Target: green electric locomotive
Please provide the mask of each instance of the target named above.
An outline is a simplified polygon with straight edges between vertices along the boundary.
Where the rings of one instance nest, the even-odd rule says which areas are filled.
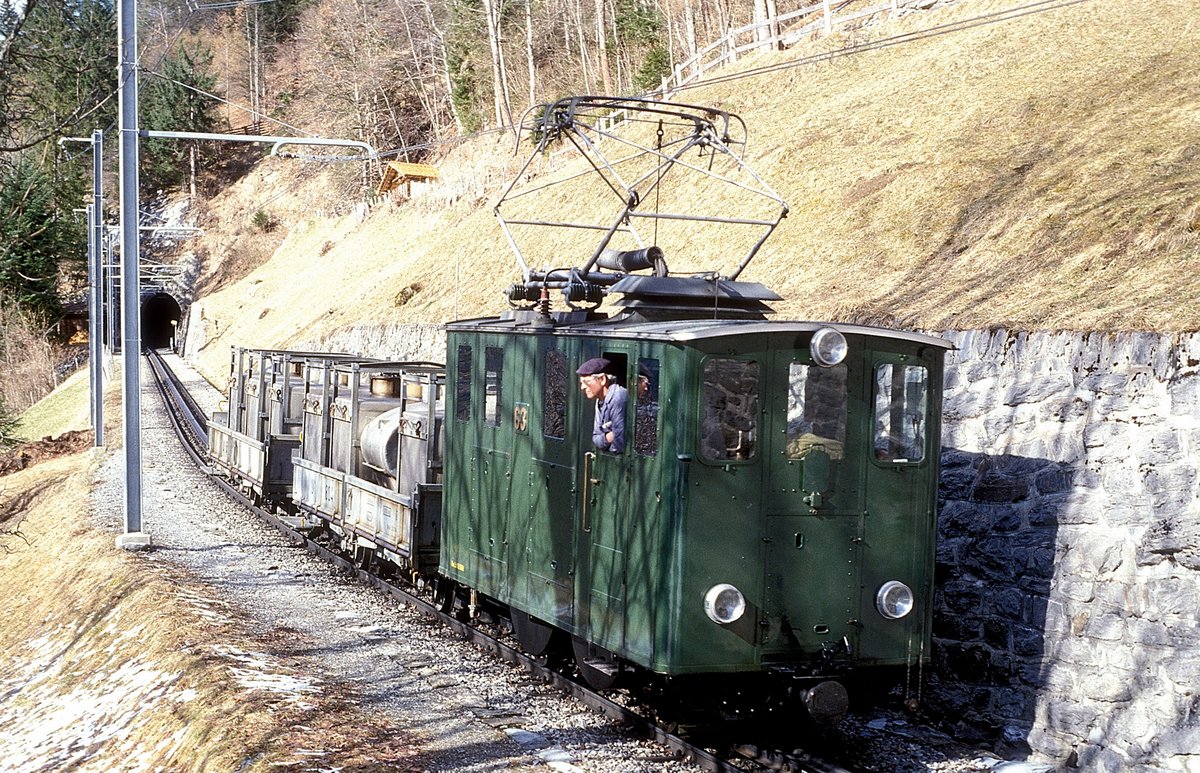
[[[444,486],[440,573],[472,605],[497,602],[508,611],[520,644],[535,654],[569,640],[584,678],[602,688],[627,673],[693,696],[711,696],[730,714],[796,698],[817,718],[834,719],[846,709],[848,683],[885,667],[917,667],[927,658],[930,633],[942,374],[946,342],[923,334],[843,324],[767,320],[772,291],[736,277],[786,213],[786,205],[729,150],[745,140],[738,118],[714,109],[647,101],[578,97],[542,109],[528,128],[541,160],[550,141],[569,140],[617,204],[555,223],[531,213],[525,191],[509,190],[496,209],[522,264],[523,279],[508,292],[514,308],[498,317],[455,322],[447,326]],[[727,243],[748,248],[733,272],[671,272],[663,238],[719,225],[767,232]],[[773,213],[735,211],[724,198],[716,215],[681,215],[689,200],[668,195],[666,181],[686,173],[702,178],[683,186],[703,201],[712,179],[766,202]],[[557,226],[568,238],[537,241],[558,256],[578,249],[580,266],[532,269],[518,233]],[[537,194],[586,178],[568,162],[563,170],[525,174]],[[598,233],[600,247],[576,247],[569,235]],[[553,311],[549,293],[561,291],[567,308]],[[624,110],[624,135],[613,127]]]
[[[213,464],[295,515],[358,560],[431,585],[444,607],[508,620],[520,644],[531,653],[571,656],[584,679],[602,689],[626,677],[670,706],[698,706],[738,718],[801,705],[816,719],[834,720],[846,710],[853,685],[888,686],[885,670],[918,679],[930,638],[942,375],[947,342],[923,334],[836,323],[768,320],[773,291],[738,277],[788,211],[783,201],[742,162],[746,128],[736,116],[716,109],[644,100],[576,97],[541,108],[523,130],[537,148],[495,209],[522,271],[503,315],[448,324],[446,366],[291,352],[234,352],[229,413],[214,416]],[[282,400],[280,426],[246,427],[271,395]],[[267,474],[280,454],[293,474],[290,482]],[[727,271],[696,268],[727,261],[731,252],[738,262]]]

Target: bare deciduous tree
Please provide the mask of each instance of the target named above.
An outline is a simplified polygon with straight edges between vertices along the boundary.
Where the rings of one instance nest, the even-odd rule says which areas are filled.
[[[483,0],[487,21],[487,29],[488,41],[491,52],[491,61],[493,77],[493,95],[496,126],[511,125],[511,109],[507,77],[507,71],[501,37],[502,9],[502,0]]]

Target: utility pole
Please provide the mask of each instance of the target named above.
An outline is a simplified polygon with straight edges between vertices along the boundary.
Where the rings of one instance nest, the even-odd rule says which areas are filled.
[[[93,340],[95,329],[94,309],[95,305],[94,291],[96,280],[96,246],[94,242],[95,226],[97,215],[94,203],[88,203],[86,207],[88,241],[87,246],[87,266],[88,288],[87,307],[88,311],[89,389],[90,424],[94,433],[94,447],[101,447],[102,417],[98,417],[97,407],[102,405],[102,387],[98,382]]]
[[[141,306],[139,232],[139,138],[136,17],[136,0],[119,0],[117,17],[119,57],[119,133],[121,293],[125,477],[124,532],[116,540],[117,546],[131,551],[150,547],[150,536],[142,531],[141,421],[140,400]],[[369,154],[363,160],[378,159],[376,152],[367,143],[324,139],[251,136],[234,138],[239,141],[274,142],[273,153],[290,144],[319,145],[342,145],[361,148]],[[146,136],[172,136],[182,138],[206,138],[212,135],[181,132],[145,132]]]
[[[103,132],[97,128],[92,134],[93,166],[93,195],[91,229],[89,236],[90,255],[89,310],[89,363],[93,389],[94,448],[104,447],[103,380],[102,360],[103,354],[103,218],[103,193],[102,170]]]
[[[131,551],[150,546],[150,536],[142,532],[141,484],[140,343],[139,230],[139,168],[137,44],[136,25],[136,0],[120,0],[118,7],[119,86],[119,152],[121,263],[121,306],[123,345],[123,385],[125,478],[124,531],[116,540],[117,546]]]
[[[111,360],[120,350],[120,313],[119,272],[120,268],[117,252],[120,235],[119,226],[108,225],[104,230],[104,264],[107,280],[106,290],[107,306],[106,326],[107,330],[106,346]]]
[[[94,448],[104,447],[103,408],[103,373],[102,369],[103,335],[103,265],[104,261],[102,168],[103,132],[97,129],[91,137],[64,137],[59,140],[60,147],[69,142],[85,143],[91,145],[93,157],[93,181],[92,202],[87,206],[88,220],[88,318],[90,413],[94,436]]]
[[[89,234],[88,249],[88,335],[89,357],[89,384],[91,408],[90,414],[94,435],[93,448],[99,448],[104,446],[103,409],[103,377],[101,363],[103,321],[99,318],[101,301],[98,295],[99,285],[97,273],[100,269],[101,246],[95,242],[97,220],[101,217],[94,202],[87,205]]]

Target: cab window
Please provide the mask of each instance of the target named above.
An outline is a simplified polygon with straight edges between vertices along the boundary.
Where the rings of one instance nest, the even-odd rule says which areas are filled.
[[[717,462],[749,460],[756,452],[759,391],[759,367],[757,362],[724,358],[709,358],[704,363],[702,373],[701,412],[701,455],[703,459]]]
[[[495,347],[486,347],[485,355],[484,422],[491,426],[500,426],[500,411],[503,369],[503,349]]]
[[[900,463],[913,463],[923,461],[925,445],[925,421],[928,397],[928,371],[924,366],[893,364],[879,364],[875,372],[874,453],[876,459],[883,462]]]
[[[468,345],[460,345],[458,349],[455,385],[455,418],[461,421],[469,421],[471,414],[471,382],[472,360],[472,347]]]
[[[567,363],[565,354],[558,350],[549,350],[546,354],[543,383],[543,435],[549,438],[561,439],[566,437],[567,373]]]
[[[827,368],[793,361],[789,367],[786,437],[786,456],[790,459],[802,459],[812,448],[819,447],[832,459],[843,459],[846,430],[847,402],[847,369],[845,364]]]
[[[635,395],[635,418],[634,445],[636,453],[642,456],[655,456],[658,449],[658,424],[659,360],[641,357],[638,361]]]

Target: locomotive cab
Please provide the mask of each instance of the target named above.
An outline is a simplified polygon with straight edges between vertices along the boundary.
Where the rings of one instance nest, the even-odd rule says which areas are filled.
[[[887,666],[919,666],[926,658],[930,631],[942,367],[946,343],[929,336],[839,325],[795,331],[790,323],[772,323],[771,329],[696,340],[687,367],[696,385],[689,431],[681,451],[681,534],[680,598],[670,630],[665,666],[673,674],[755,671],[785,677],[802,691],[827,679]],[[837,359],[822,361],[822,335],[842,341]]]
[[[941,380],[945,341],[915,333],[841,324],[767,321],[774,292],[738,277],[788,212],[787,204],[745,162],[746,126],[736,115],[714,108],[644,99],[579,96],[531,109],[522,125],[537,147],[494,209],[522,273],[507,292],[510,313],[448,324],[445,512],[440,573],[469,592],[471,610],[491,599],[511,620],[520,644],[536,655],[569,636],[579,671],[593,686],[608,686],[626,671],[646,676],[664,689],[713,699],[735,714],[739,691],[770,705],[798,697],[816,717],[833,718],[846,708],[846,691],[838,680],[856,671],[923,662],[929,638]],[[561,142],[589,162],[537,169],[551,144]],[[552,292],[560,292],[568,311],[551,311]],[[568,192],[593,206],[563,207]]]

